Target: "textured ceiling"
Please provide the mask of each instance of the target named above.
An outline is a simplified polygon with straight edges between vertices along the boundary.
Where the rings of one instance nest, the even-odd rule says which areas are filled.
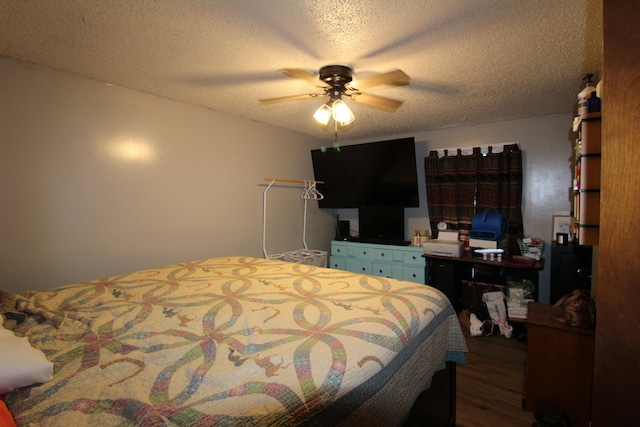
[[[359,140],[446,127],[560,113],[573,112],[584,74],[592,72],[600,79],[602,59],[602,0],[351,0],[302,1],[298,0],[172,0],[156,1],[110,0],[0,0],[0,56],[28,62],[266,123],[331,140],[334,129],[320,129],[310,117],[323,100],[316,98],[263,105],[257,99],[316,91],[309,83],[282,75],[281,68],[301,68],[316,74],[321,66],[335,63],[353,67],[356,79],[400,68],[411,77],[410,86],[373,88],[369,93],[405,101],[395,114],[348,102],[356,117],[355,125],[339,133],[340,140]]]

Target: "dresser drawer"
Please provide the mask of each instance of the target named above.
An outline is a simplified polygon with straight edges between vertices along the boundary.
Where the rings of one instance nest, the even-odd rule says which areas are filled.
[[[364,261],[348,259],[346,262],[346,270],[357,273],[368,274],[372,274],[372,263]]]
[[[406,265],[407,264],[415,265],[424,267],[426,262],[423,256],[424,251],[415,252],[413,251],[401,251],[402,253],[401,261]]]
[[[346,269],[346,260],[345,258],[337,257],[332,256],[331,258],[330,256],[330,262],[329,267],[333,269],[347,270]]]
[[[414,247],[386,245],[341,241],[332,241],[331,248],[330,267],[352,272],[409,281],[416,283],[425,283],[425,260],[423,256],[423,249]]]
[[[424,284],[425,282],[425,267],[408,267],[404,266],[403,269],[403,275],[402,280],[404,280]]]
[[[393,249],[389,248],[381,248],[374,246],[361,245],[363,246],[349,247],[349,255],[360,259],[364,259],[376,261],[384,261],[393,262]]]
[[[393,273],[394,267],[392,264],[386,263],[373,263],[373,267],[371,275],[372,274],[377,276],[386,277],[394,277]]]
[[[334,256],[340,256],[344,257],[348,256],[348,247],[349,247],[347,243],[337,242],[332,242],[331,247],[331,255]]]

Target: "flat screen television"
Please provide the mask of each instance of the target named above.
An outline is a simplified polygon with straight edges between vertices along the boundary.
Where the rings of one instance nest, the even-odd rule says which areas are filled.
[[[316,186],[324,197],[317,205],[321,208],[357,208],[382,206],[419,207],[419,199],[417,171],[414,137],[345,146],[336,149],[330,148],[325,150],[317,149],[311,151],[315,180],[325,182]]]
[[[404,208],[395,206],[379,206],[375,207],[362,207],[358,209],[359,223],[359,236],[354,240],[362,242],[397,245],[406,245],[410,243],[405,238],[404,215]]]

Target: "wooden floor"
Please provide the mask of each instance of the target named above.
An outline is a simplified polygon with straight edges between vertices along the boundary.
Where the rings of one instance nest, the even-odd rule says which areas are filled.
[[[457,364],[456,427],[530,427],[535,419],[532,413],[521,410],[524,373],[524,363],[526,359],[526,343],[500,336],[489,336],[471,337],[466,330],[466,339],[469,350],[467,354],[467,364]]]

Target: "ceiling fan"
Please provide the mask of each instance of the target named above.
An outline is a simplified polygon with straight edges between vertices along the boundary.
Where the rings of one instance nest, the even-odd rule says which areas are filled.
[[[335,123],[344,126],[351,124],[355,118],[342,99],[343,96],[363,105],[389,112],[394,112],[402,105],[402,101],[361,92],[377,86],[403,86],[409,84],[410,77],[400,69],[358,80],[353,83],[353,71],[350,67],[342,65],[329,65],[321,68],[317,76],[305,70],[297,68],[283,68],[283,74],[289,77],[304,80],[319,88],[323,92],[283,96],[259,99],[263,103],[274,103],[283,101],[300,100],[312,97],[325,97],[329,99],[314,113],[314,118],[325,126],[333,116]]]

